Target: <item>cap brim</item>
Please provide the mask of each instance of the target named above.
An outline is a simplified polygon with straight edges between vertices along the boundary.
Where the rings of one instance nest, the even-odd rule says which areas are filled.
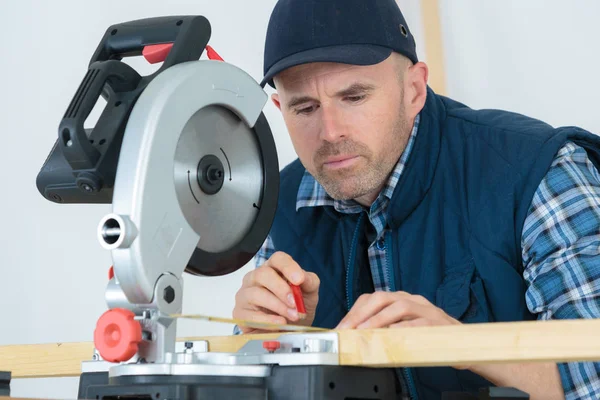
[[[392,51],[390,48],[374,45],[364,44],[352,44],[317,48],[293,54],[277,62],[268,70],[260,84],[263,88],[267,83],[274,88],[273,77],[283,71],[294,66],[315,62],[334,62],[355,65],[373,65],[381,62],[388,58]]]

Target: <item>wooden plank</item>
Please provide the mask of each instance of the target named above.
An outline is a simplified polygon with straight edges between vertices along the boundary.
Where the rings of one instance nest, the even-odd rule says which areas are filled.
[[[81,374],[81,362],[92,359],[94,348],[93,342],[75,342],[73,343],[57,343],[22,345],[14,345],[0,346],[0,371],[12,371],[12,378],[45,377],[75,377]],[[280,333],[269,334],[226,336],[177,338],[179,342],[205,340],[209,341],[209,350],[213,352],[237,352],[249,339],[260,339],[265,340],[279,337]]]
[[[392,329],[348,330],[338,331],[340,344],[340,365],[383,367],[414,366],[440,366],[488,363],[549,361],[561,362],[574,361],[600,361],[600,319],[588,320],[538,321]],[[93,343],[65,343],[0,346],[0,370],[12,371],[12,378],[80,376],[81,361],[90,360],[93,352]],[[257,339],[264,340],[279,337],[279,333],[271,334],[181,338],[177,341],[207,340],[211,352],[236,352],[249,340]]]
[[[82,342],[80,343],[59,343],[24,345],[16,345],[0,346],[0,370],[12,371],[12,378],[39,377],[56,377],[79,376],[81,372],[81,361],[92,359],[94,347],[92,342]]]
[[[600,361],[600,319],[589,320],[534,321],[522,322],[457,325],[440,327],[420,327],[399,329],[380,329],[367,331],[355,330],[340,331],[340,364],[380,367],[467,365],[487,363],[530,362],[552,361],[557,362],[580,361]]]
[[[421,11],[423,28],[425,45],[426,62],[429,68],[429,85],[437,94],[446,95],[447,93],[444,60],[443,44],[438,0],[421,0]]]

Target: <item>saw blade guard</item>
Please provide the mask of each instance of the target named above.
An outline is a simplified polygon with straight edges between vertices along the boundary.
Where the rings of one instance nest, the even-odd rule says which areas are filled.
[[[113,197],[113,212],[103,218],[98,227],[99,241],[112,252],[115,276],[131,304],[146,304],[151,302],[155,284],[162,274],[168,273],[178,277],[185,271],[198,275],[223,275],[239,269],[252,258],[268,235],[276,208],[279,172],[275,144],[262,110],[268,98],[257,82],[241,69],[222,61],[202,60],[175,65],[156,76],[139,97],[127,122],[120,153]]]

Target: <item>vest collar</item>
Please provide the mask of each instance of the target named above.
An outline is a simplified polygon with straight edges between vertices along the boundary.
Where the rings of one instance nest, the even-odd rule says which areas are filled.
[[[388,209],[388,223],[393,228],[397,228],[421,202],[427,193],[433,180],[439,158],[441,137],[441,124],[445,117],[445,108],[439,96],[434,93],[428,86],[426,102],[422,111],[419,129],[410,157],[392,195]]]

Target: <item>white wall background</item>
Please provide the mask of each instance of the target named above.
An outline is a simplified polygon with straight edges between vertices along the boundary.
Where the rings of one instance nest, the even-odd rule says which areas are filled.
[[[0,280],[0,345],[82,341],[91,341],[96,319],[105,311],[104,294],[108,268],[111,264],[110,254],[102,249],[96,239],[96,227],[101,217],[110,210],[110,206],[78,205],[57,205],[44,200],[36,189],[35,178],[57,136],[57,127],[63,113],[86,70],[86,66],[104,31],[111,24],[146,17],[179,14],[203,14],[212,22],[213,35],[210,43],[228,61],[244,69],[257,80],[261,79],[263,43],[267,22],[275,0],[202,0],[136,1],[106,0],[99,2],[68,0],[3,0],[0,4],[0,81],[2,92],[0,99],[0,168],[2,224],[0,228],[0,249],[2,274]],[[600,1],[518,0],[487,1],[473,0],[441,0],[441,14],[449,95],[476,108],[503,108],[541,118],[554,125],[578,125],[596,133],[600,132],[598,111],[600,87],[597,18],[600,13]],[[233,274],[217,278],[185,277],[184,312],[209,314],[229,317],[234,304],[234,295],[250,265]],[[76,398],[77,378],[56,379],[15,379],[12,385],[12,396],[58,398]],[[265,110],[277,143],[281,167],[295,159],[282,119],[270,101]],[[420,57],[426,60],[418,0],[398,0],[417,39]],[[231,326],[184,322],[180,324],[179,336],[224,335],[231,333]],[[148,67],[141,62],[134,65],[143,73]]]

